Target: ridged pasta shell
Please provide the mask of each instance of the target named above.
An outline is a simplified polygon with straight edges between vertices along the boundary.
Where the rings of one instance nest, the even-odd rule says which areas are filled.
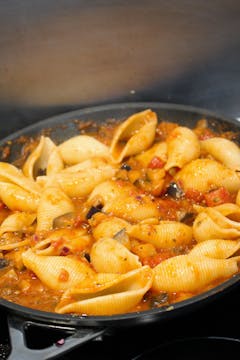
[[[153,244],[156,248],[171,248],[176,247],[180,245],[184,245],[189,244],[192,240],[192,228],[185,224],[175,221],[160,221],[158,225],[142,223],[131,226],[128,232],[129,236],[145,242]]]
[[[108,159],[110,158],[109,148],[105,145],[99,141],[92,137],[87,135],[78,135],[67,140],[58,146],[60,153],[64,161],[68,165],[73,165],[82,162],[91,158],[100,157]]]
[[[154,275],[154,279],[152,287],[154,291],[165,291],[176,292],[180,291],[191,292],[201,291],[206,286],[216,280],[230,277],[238,271],[238,265],[239,257],[226,259],[226,257],[233,254],[240,246],[233,242],[229,242],[225,240],[209,240],[208,242],[199,244],[186,255],[180,255],[166,260],[162,262],[153,269]],[[211,245],[211,241],[215,242]]]
[[[136,306],[141,300],[144,294],[151,288],[153,277],[152,268],[145,266],[121,275],[116,275],[115,279],[112,278],[112,274],[106,274],[102,276],[101,274],[96,275],[97,281],[91,278],[85,288],[75,289],[70,289],[66,291],[56,308],[55,311],[60,314],[69,313],[77,313],[91,315],[110,315],[124,313]],[[108,275],[107,279],[105,275]],[[101,277],[103,280],[101,283]]]
[[[52,229],[54,219],[62,215],[69,213],[74,212],[74,205],[70,199],[59,187],[55,186],[51,186],[46,188],[43,192],[42,197],[41,197],[37,211],[37,232],[47,231]]]
[[[76,164],[71,166],[66,167],[63,171],[63,172],[74,173],[81,171],[85,171],[91,169],[103,168],[108,165],[109,167],[109,161],[108,163],[106,159],[99,157],[95,157],[97,158],[91,158],[82,162]]]
[[[109,238],[103,238],[94,243],[90,253],[91,263],[96,271],[99,273],[125,273],[134,269],[138,268],[142,266],[141,262],[139,260],[138,256],[135,255],[130,251],[123,245],[116,240]]]
[[[87,204],[90,208],[93,205],[102,204],[104,212],[124,219],[128,221],[137,221],[145,219],[159,216],[159,210],[156,203],[152,200],[151,196],[142,193],[133,185],[127,182],[121,181],[111,181],[109,180],[98,185],[92,192],[89,197]]]
[[[233,170],[240,170],[240,148],[234,142],[224,138],[218,137],[214,137],[202,141],[200,142],[201,146],[201,150],[206,153],[209,154],[217,160],[219,161],[227,167]]]
[[[167,160],[167,146],[166,142],[160,142],[162,143],[157,143],[155,144],[149,149],[145,151],[144,151],[136,156],[135,157],[136,160],[140,162],[142,166],[146,168],[154,157],[158,157],[159,158],[164,162],[168,161]]]
[[[227,168],[218,162],[214,160],[208,159],[196,159],[187,164],[175,175],[174,180],[180,182],[184,190],[189,189],[195,189],[201,192],[205,192],[215,187],[225,187],[228,191],[232,193],[237,192],[240,188],[240,179],[237,174],[237,173],[232,170]]]
[[[240,223],[229,219],[223,215],[219,212],[212,208],[207,208],[206,210],[198,214],[193,224],[193,235],[196,241],[199,242],[204,241],[210,239],[236,239],[240,237]]]
[[[36,212],[39,202],[40,196],[34,193],[29,192],[25,190],[17,185],[6,182],[4,182],[0,181],[0,198],[7,207],[13,211]]]
[[[148,109],[147,110],[137,113],[131,116],[120,125],[117,129],[115,133],[111,144],[110,151],[112,159],[115,163],[119,163],[126,157],[137,154],[149,148],[154,140],[155,136],[155,132],[157,123],[157,118],[156,113]]]
[[[39,255],[60,255],[64,249],[70,252],[75,254],[82,251],[87,248],[92,243],[92,239],[85,229],[70,229],[64,228],[62,229],[55,229],[52,234],[51,234],[45,239],[38,242],[33,248],[34,252]]]
[[[28,242],[24,241],[20,242],[16,241],[10,244],[1,236],[5,233],[12,232],[12,233],[17,232],[29,232],[31,228],[31,226],[35,220],[36,219],[36,215],[22,212],[16,212],[16,213],[9,215],[2,223],[0,227],[0,237],[1,235],[0,244],[0,251],[7,250],[11,250],[16,248],[20,246],[26,245]]]
[[[38,146],[31,153],[28,157],[24,164],[22,169],[25,176],[30,178],[33,180],[35,179],[40,169],[41,170],[47,170],[47,174],[49,175],[56,172],[60,171],[64,167],[62,159],[58,151],[57,147],[54,143],[49,137],[41,136]]]
[[[89,220],[90,226],[91,224],[92,233],[95,239],[97,240],[101,238],[113,238],[117,233],[123,229],[128,229],[130,225],[128,222],[120,218],[113,216],[108,215],[101,213],[97,213]]]
[[[37,276],[42,282],[44,284],[51,289],[58,290],[65,290],[80,285],[83,280],[88,277],[93,275],[95,272],[91,268],[91,267],[84,262],[78,259],[71,258],[66,256],[47,256],[37,255],[31,250],[33,249],[29,249],[22,254],[22,259],[25,266],[36,274]]]
[[[35,194],[38,195],[41,193],[41,189],[35,182],[28,178],[23,175],[22,171],[13,165],[8,163],[0,162],[0,180],[5,182],[9,182],[13,184],[15,184],[27,191]]]
[[[105,165],[98,168],[91,168],[76,172],[70,172],[64,171],[56,175],[54,179],[59,185],[66,194],[70,197],[76,197],[85,196],[89,194],[97,185],[113,177],[115,173],[115,169],[110,165]]]
[[[198,244],[190,251],[190,255],[193,256],[199,257],[200,256],[204,256],[212,258],[221,259],[225,259],[233,255],[240,247],[240,241],[229,240],[217,239],[210,239],[212,240],[207,240]]]
[[[200,144],[198,139],[195,133],[191,129],[184,127],[179,126],[173,130],[168,137],[166,141],[167,145],[167,153],[168,157],[167,162],[165,166],[165,170],[168,171],[172,168],[182,168],[186,164],[193,160],[198,158],[200,154]]]
[[[225,216],[227,216],[231,219],[236,221],[240,221],[240,206],[236,205],[238,204],[230,203],[224,203],[216,206],[214,206],[214,210],[219,212],[220,213]],[[205,206],[196,205],[194,204],[193,206],[195,211],[198,213],[203,212],[204,212],[210,207],[206,208]]]

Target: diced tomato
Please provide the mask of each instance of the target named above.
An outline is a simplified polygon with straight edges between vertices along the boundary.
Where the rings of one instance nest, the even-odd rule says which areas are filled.
[[[231,195],[228,190],[224,187],[220,187],[220,188],[213,190],[209,191],[209,192],[204,194],[204,198],[207,206],[211,207],[219,205],[225,203],[232,202],[232,198]]]
[[[199,191],[195,189],[187,189],[185,192],[185,198],[194,202],[195,203],[201,203],[203,201],[204,197],[203,193],[202,193]]]
[[[165,162],[158,157],[156,156],[154,156],[148,165],[148,168],[155,169],[160,169],[164,167]]]
[[[163,261],[173,256],[172,252],[168,251],[164,251],[156,254],[152,256],[147,257],[142,260],[143,265],[147,265],[153,268]]]

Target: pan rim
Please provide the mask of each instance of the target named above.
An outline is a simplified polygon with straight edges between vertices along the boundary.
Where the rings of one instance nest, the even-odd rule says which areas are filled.
[[[81,115],[87,115],[91,113],[128,108],[148,108],[152,107],[157,108],[160,110],[170,110],[191,112],[208,117],[213,117],[217,119],[231,123],[240,124],[240,120],[236,118],[225,115],[214,111],[199,107],[188,105],[175,103],[159,102],[155,102],[147,101],[145,102],[127,102],[113,103],[93,106],[89,106],[65,112],[60,113],[55,115],[44,118],[41,120],[37,121],[33,124],[24,127],[1,139],[0,140],[0,146],[4,143],[8,141],[12,140],[18,137],[27,132],[33,131],[39,128],[43,128],[45,124],[48,124],[57,120],[61,123],[62,122],[67,120],[69,121],[74,120],[75,117]]]

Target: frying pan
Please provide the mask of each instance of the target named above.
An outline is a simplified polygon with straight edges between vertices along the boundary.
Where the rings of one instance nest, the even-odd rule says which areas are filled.
[[[31,309],[5,300],[0,298],[0,306],[7,313],[9,332],[12,350],[9,359],[25,359],[53,359],[78,346],[101,335],[112,328],[141,326],[147,324],[167,321],[179,315],[183,316],[203,305],[226,293],[239,284],[240,273],[210,290],[191,298],[172,305],[140,312],[136,312],[111,316],[74,316],[67,314],[63,315]],[[51,129],[51,137],[57,144],[78,133],[77,124],[81,121],[92,121],[99,124],[108,119],[122,120],[134,113],[149,108],[157,113],[159,121],[163,120],[179,123],[184,126],[194,127],[197,121],[203,118],[207,119],[209,127],[216,131],[233,131],[239,134],[240,124],[236,119],[228,119],[206,110],[187,106],[163,103],[147,102],[145,103],[125,103],[105,105],[76,110],[49,118],[31,125],[9,136],[0,142],[0,146],[11,143],[11,154],[8,161],[13,161],[19,153],[19,143],[15,141],[21,136],[38,136],[43,129]],[[32,349],[27,346],[26,333],[34,326],[50,330],[60,330],[66,334],[65,340],[62,345],[56,343],[44,349]]]

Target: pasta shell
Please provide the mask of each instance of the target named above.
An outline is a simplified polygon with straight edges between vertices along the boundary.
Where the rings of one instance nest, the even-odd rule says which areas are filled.
[[[102,238],[93,244],[90,255],[91,263],[96,271],[99,273],[125,273],[134,269],[138,268],[142,266],[140,261],[138,257],[131,252],[123,245],[116,240],[109,238]]]
[[[167,146],[166,142],[162,142],[160,143],[155,144],[148,150],[144,151],[136,156],[135,155],[135,159],[141,163],[143,167],[147,168],[149,164],[154,157],[158,157],[159,158],[164,162],[168,161],[167,160]]]
[[[47,256],[37,255],[31,250],[33,249],[29,249],[25,252],[23,252],[22,257],[23,262],[26,267],[35,273],[42,282],[44,284],[51,289],[58,290],[65,290],[71,287],[75,287],[81,284],[84,279],[94,274],[94,272],[89,265],[82,261],[78,259],[71,258],[66,256]]]
[[[52,229],[54,219],[64,214],[74,212],[74,206],[72,202],[68,197],[61,189],[56,186],[46,187],[41,197],[37,211],[37,232],[47,231]]]
[[[97,240],[101,238],[107,237],[108,238],[113,238],[117,233],[123,229],[125,229],[129,228],[129,223],[126,221],[120,218],[113,216],[109,216],[102,213],[97,213],[89,220],[94,238]]]
[[[240,242],[220,240],[210,240],[197,245],[186,255],[181,255],[165,260],[153,269],[154,273],[153,290],[158,291],[164,291],[179,292],[177,291],[193,292],[200,291],[204,287],[216,280],[230,277],[238,271],[238,265],[239,257],[226,259],[235,253],[240,247]]]
[[[212,258],[221,259],[225,259],[233,255],[240,247],[240,241],[225,240],[219,239],[210,239],[212,240],[207,240],[198,244],[191,250],[189,254],[192,256],[201,257],[199,256],[204,256]]]
[[[240,223],[229,219],[214,209],[208,208],[206,211],[199,213],[196,218],[193,224],[193,235],[196,241],[199,242],[204,241],[210,239],[237,239],[240,235]]]
[[[93,204],[95,206],[99,204],[103,205],[103,211],[108,214],[114,215],[114,216],[122,218],[128,221],[137,221],[145,219],[159,216],[159,210],[156,203],[152,200],[151,196],[142,193],[133,185],[127,182],[121,181],[111,181],[109,180],[98,185],[92,192],[89,197],[87,204],[90,208]]]
[[[155,136],[155,132],[157,123],[157,118],[156,113],[148,109],[144,111],[137,113],[131,116],[120,125],[115,133],[111,144],[110,151],[112,159],[115,163],[119,163],[126,157],[137,154],[149,148],[154,140]]]
[[[62,229],[57,229],[45,239],[38,242],[33,248],[34,252],[38,255],[61,255],[64,250],[70,253],[77,254],[75,253],[81,252],[85,249],[88,249],[88,246],[92,243],[92,239],[85,229],[69,229],[66,228]]]
[[[98,184],[111,178],[115,174],[115,170],[112,166],[108,165],[103,166],[98,168],[91,168],[76,172],[62,172],[57,174],[54,179],[59,185],[66,194],[70,197],[76,197],[85,196],[89,194]]]
[[[36,212],[39,202],[40,196],[34,193],[29,192],[17,185],[6,182],[4,182],[0,181],[0,198],[7,207],[13,211]]]
[[[108,159],[110,158],[110,154],[109,149],[106,145],[102,144],[101,142],[90,136],[84,135],[78,135],[67,140],[58,146],[61,155],[64,161],[68,165],[73,165],[82,162],[91,158],[100,157]]]
[[[199,291],[214,281],[221,279],[230,277],[238,271],[237,259],[232,258],[228,259],[218,259],[206,257],[205,256],[193,257],[186,255],[180,255],[169,259],[162,262],[153,269],[154,275],[154,279],[152,287],[153,291],[162,291],[177,292],[181,291],[188,292],[194,292]]]
[[[240,208],[237,204],[229,203],[224,203],[216,206],[214,206],[214,210],[220,212],[222,215],[227,216],[233,220],[238,221],[240,221]],[[196,211],[197,213],[204,212],[210,207],[207,208],[203,206],[197,205],[194,204],[193,206],[195,211]]]
[[[240,188],[240,179],[236,173],[232,170],[227,168],[218,162],[214,160],[208,159],[196,159],[187,164],[175,175],[174,179],[179,182],[184,190],[189,189],[195,189],[201,192],[205,192],[215,187],[225,187],[228,191],[232,193],[237,192]]]
[[[129,236],[133,237],[144,242],[151,243],[157,248],[171,248],[183,245],[189,244],[192,240],[192,228],[189,226],[179,222],[173,221],[160,221],[158,225],[142,223],[131,226],[128,232]]]
[[[227,167],[233,170],[238,171],[240,170],[240,148],[234,142],[224,138],[217,137],[213,137],[202,141],[200,142],[201,146],[201,150],[206,153],[209,154],[217,160],[219,161]]]
[[[28,240],[26,241],[17,241],[9,243],[6,238],[6,242],[3,236],[2,235],[5,233],[12,232],[10,233],[18,232],[22,232],[20,233],[27,232],[27,233],[31,230],[31,226],[36,219],[36,215],[22,212],[16,212],[16,213],[9,215],[2,223],[0,227],[0,234],[1,238],[0,243],[0,251],[6,250],[10,250],[15,249],[20,246],[24,246],[24,245],[28,244]]]
[[[25,162],[23,166],[23,172],[25,176],[30,178],[34,180],[38,174],[39,170],[43,171],[48,169],[47,174],[49,175],[52,173],[58,172],[59,170],[63,169],[63,162],[60,155],[57,150],[57,147],[49,137],[41,136],[38,146],[34,150],[29,156]]]
[[[195,133],[191,129],[184,127],[179,126],[172,131],[167,139],[167,151],[168,157],[167,162],[164,169],[168,171],[172,168],[182,168],[186,164],[193,160],[198,158],[200,154],[200,144],[198,139]]]
[[[105,168],[103,167],[110,164],[103,158],[97,157],[95,158],[91,158],[89,159],[74,165],[66,167],[63,171],[64,172],[68,172],[75,173],[81,171],[85,171],[90,169],[103,168]]]
[[[153,277],[152,268],[145,266],[121,275],[115,275],[115,280],[112,276],[112,274],[96,274],[97,280],[92,281],[94,278],[90,280],[85,288],[70,289],[66,291],[56,308],[55,311],[60,314],[69,313],[77,313],[91,315],[110,315],[124,313],[136,306],[141,300],[143,296],[151,287]]]
[[[13,184],[15,184],[27,191],[35,194],[38,195],[41,193],[41,189],[35,182],[30,179],[29,179],[23,175],[22,171],[13,165],[8,163],[0,162],[0,180],[5,182],[9,182]]]

